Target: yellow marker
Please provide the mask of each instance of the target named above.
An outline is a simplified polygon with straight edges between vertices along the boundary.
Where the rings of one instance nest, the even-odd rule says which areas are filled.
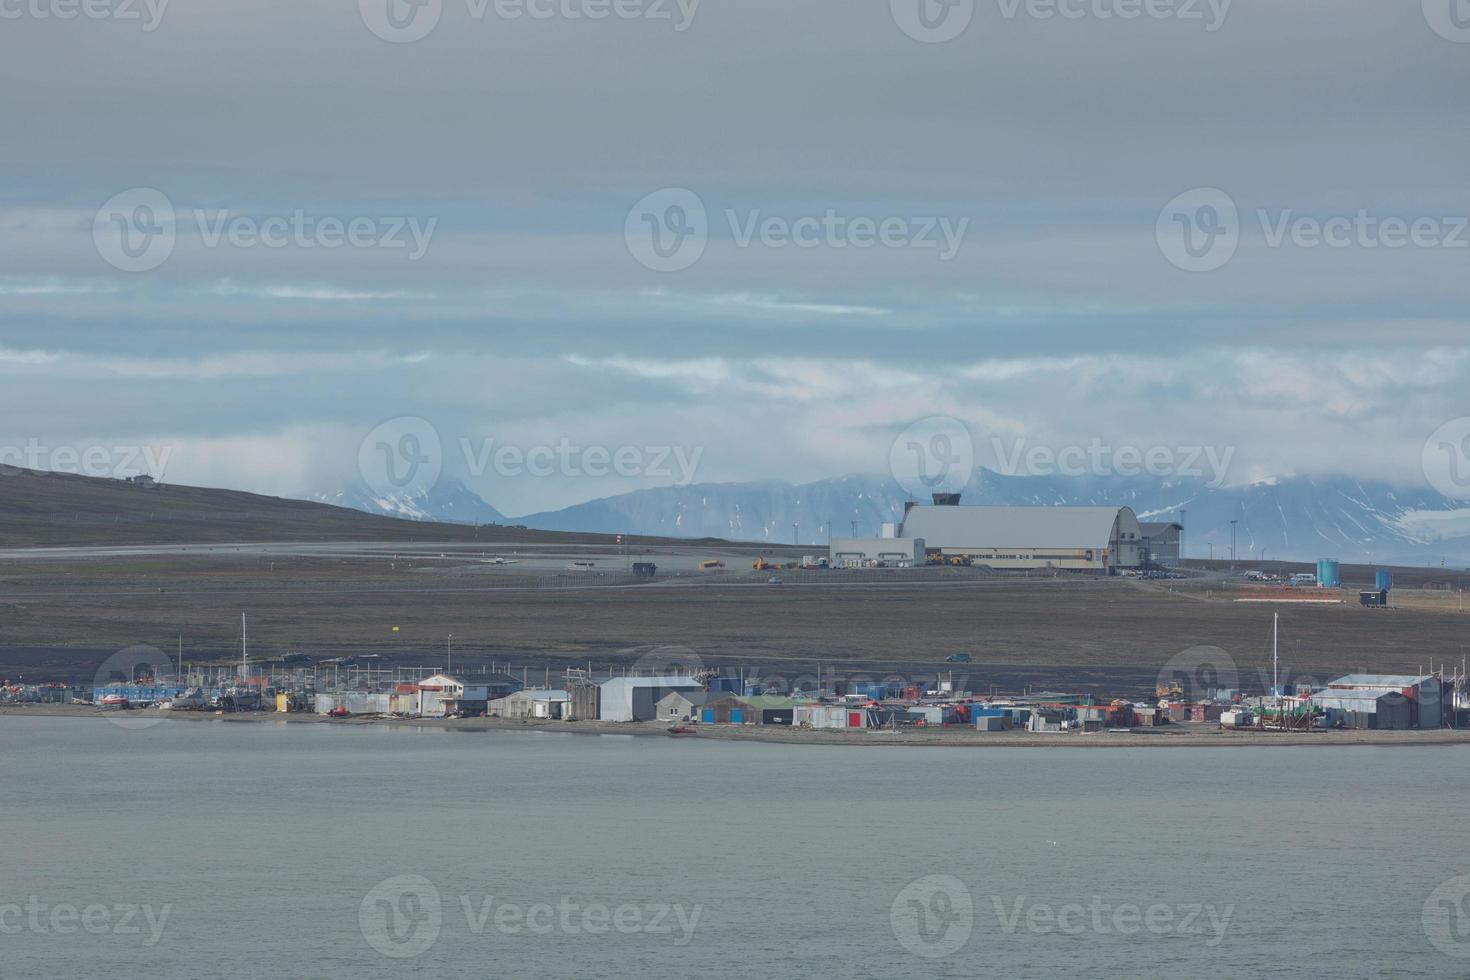
[[[400,627],[396,625],[392,627],[392,631],[396,633],[400,631]]]

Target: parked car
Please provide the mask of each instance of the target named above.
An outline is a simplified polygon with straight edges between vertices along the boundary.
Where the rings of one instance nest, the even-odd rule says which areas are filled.
[[[972,662],[972,658],[970,654],[966,653],[957,653],[951,655],[946,658],[946,662],[951,663],[963,663],[967,664]]]

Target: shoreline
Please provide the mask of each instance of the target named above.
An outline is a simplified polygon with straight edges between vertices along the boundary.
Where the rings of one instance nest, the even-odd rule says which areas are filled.
[[[1206,723],[1184,723],[1156,729],[1139,729],[1129,733],[1034,733],[1022,731],[983,733],[967,728],[840,731],[801,729],[773,726],[699,726],[694,734],[677,736],[686,741],[756,742],[766,744],[867,747],[1044,748],[1068,747],[1105,749],[1152,748],[1419,746],[1470,745],[1470,730],[1398,731],[1359,730],[1299,732],[1226,731]],[[139,708],[126,712],[103,712],[87,705],[0,705],[0,717],[40,717],[109,720],[118,716],[133,721],[303,724],[366,727],[435,729],[447,731],[547,733],[591,736],[668,737],[664,722],[530,721],[490,718],[455,719],[335,718],[313,714],[284,714],[269,712],[227,714],[210,711],[166,711]]]

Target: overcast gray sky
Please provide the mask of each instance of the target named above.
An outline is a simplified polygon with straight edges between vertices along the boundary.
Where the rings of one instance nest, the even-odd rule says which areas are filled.
[[[1470,10],[1435,0],[1376,3],[1335,0],[1060,0],[981,0],[951,8],[910,0],[500,0],[256,2],[92,0],[84,15],[66,0],[0,0],[0,445],[166,449],[168,479],[295,495],[336,489],[355,476],[361,441],[376,425],[403,415],[430,420],[445,446],[445,464],[507,513],[523,513],[671,480],[658,475],[533,477],[467,469],[461,445],[700,448],[697,480],[805,479],[886,469],[893,436],[923,416],[954,415],[976,434],[1047,445],[1233,446],[1233,482],[1291,473],[1338,473],[1422,484],[1421,452],[1430,432],[1467,411],[1470,214]]]

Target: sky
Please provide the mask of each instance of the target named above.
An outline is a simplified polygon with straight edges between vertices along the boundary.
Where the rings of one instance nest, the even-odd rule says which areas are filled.
[[[1460,0],[1348,3],[1337,0],[644,0],[256,0],[0,0],[0,461],[115,476],[162,460],[166,480],[304,497],[358,480],[380,445],[423,450],[510,516],[677,481],[805,480],[887,470],[894,439],[920,419],[957,419],[973,434],[982,466],[999,445],[1228,449],[1231,482],[1334,473],[1422,486],[1434,433],[1470,414],[1470,185],[1470,6]]]

